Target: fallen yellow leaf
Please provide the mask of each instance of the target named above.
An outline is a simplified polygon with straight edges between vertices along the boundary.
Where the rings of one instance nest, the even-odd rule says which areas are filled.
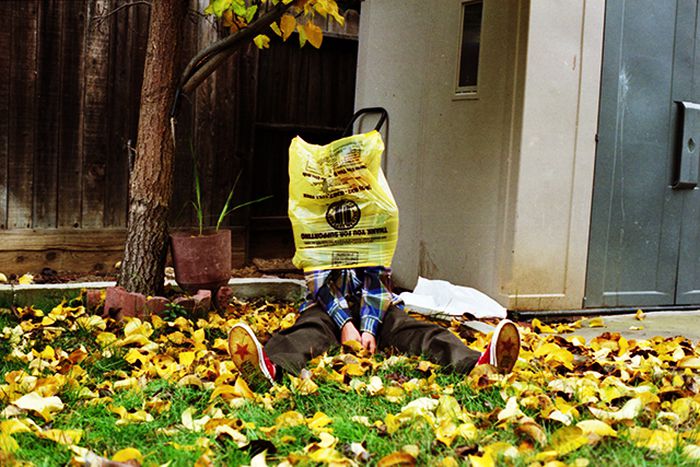
[[[604,327],[605,326],[604,321],[602,318],[598,317],[599,318],[594,318],[590,320],[588,324],[590,328]]]
[[[112,456],[112,460],[116,462],[121,462],[136,461],[140,464],[144,463],[143,462],[143,457],[141,453],[137,449],[129,447],[130,448],[125,448],[118,451]]]
[[[64,405],[59,397],[55,396],[47,397],[43,397],[36,392],[32,392],[25,395],[13,402],[13,405],[23,410],[32,411],[37,413],[43,417],[45,421],[51,421],[55,413],[63,410]]]
[[[388,455],[379,460],[376,467],[411,467],[416,465],[416,458],[409,454],[405,452],[395,452]]]
[[[21,285],[28,285],[33,283],[34,278],[32,274],[27,273],[23,275],[18,279],[18,283]]]
[[[562,456],[574,451],[587,444],[588,442],[588,437],[584,435],[584,433],[582,429],[576,426],[567,426],[559,429],[551,435],[550,445],[550,449],[556,451]]]
[[[678,434],[672,431],[654,430],[643,427],[634,426],[630,428],[630,438],[638,447],[643,447],[663,453],[667,453],[671,451],[675,448]]]
[[[275,423],[278,428],[291,427],[302,425],[306,423],[304,416],[298,412],[294,411],[289,411],[284,413],[276,418]]]

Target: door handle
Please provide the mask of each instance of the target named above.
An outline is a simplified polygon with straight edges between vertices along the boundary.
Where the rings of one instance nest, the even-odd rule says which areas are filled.
[[[677,175],[673,188],[676,189],[694,189],[698,184],[698,172],[700,147],[700,104],[684,101],[680,101],[682,124],[681,140],[677,150],[677,167],[676,171]]]

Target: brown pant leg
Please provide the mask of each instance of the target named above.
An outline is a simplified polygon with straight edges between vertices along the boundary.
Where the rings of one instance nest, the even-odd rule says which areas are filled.
[[[446,329],[436,324],[415,319],[407,315],[404,311],[392,306],[387,312],[380,328],[378,339],[378,348],[383,349],[393,348],[404,354],[424,356],[430,361],[441,365],[448,371],[468,373],[475,365],[481,353],[468,348],[459,338]]]
[[[264,346],[270,360],[287,372],[296,375],[304,368],[309,360],[327,351],[330,347],[339,345],[338,332],[337,327],[328,314],[317,305],[302,312],[293,326],[287,329],[283,330],[272,336]]]

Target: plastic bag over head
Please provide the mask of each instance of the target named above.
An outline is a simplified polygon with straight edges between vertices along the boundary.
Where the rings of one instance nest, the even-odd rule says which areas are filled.
[[[293,261],[295,266],[305,271],[375,266],[390,267],[398,238],[398,209],[381,167],[381,158],[384,148],[381,134],[375,130],[368,133],[350,136],[322,146],[307,143],[298,136],[292,140],[289,151],[289,172],[290,180],[288,213],[292,224],[296,251]]]

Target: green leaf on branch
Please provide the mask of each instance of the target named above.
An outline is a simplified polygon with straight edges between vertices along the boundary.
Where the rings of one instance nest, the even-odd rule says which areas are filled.
[[[270,26],[270,27],[278,36],[282,37],[282,32],[279,27],[277,23],[272,23]]]
[[[247,8],[245,2],[242,0],[234,0],[232,7],[233,11],[236,15],[240,17],[245,18],[247,13]]]
[[[232,0],[212,0],[209,5],[204,11],[205,14],[213,14],[218,17],[222,16],[225,10],[229,9],[231,6]]]
[[[244,17],[246,21],[246,22],[251,23],[257,11],[258,7],[257,5],[250,6],[252,7],[247,8]]]
[[[303,27],[301,25],[297,25],[297,30],[299,35],[299,39],[300,47],[304,46],[307,40],[307,37]]]
[[[265,48],[269,48],[270,38],[266,35],[262,34],[258,34],[253,40],[253,41],[258,48],[261,49]]]

